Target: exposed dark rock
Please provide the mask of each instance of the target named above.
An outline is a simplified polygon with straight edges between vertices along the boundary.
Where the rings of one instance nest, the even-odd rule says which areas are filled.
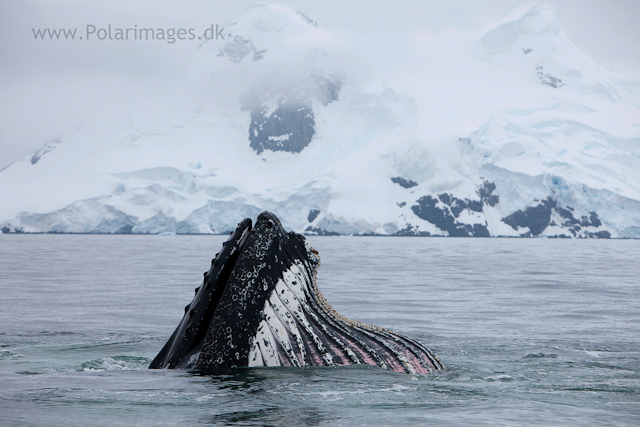
[[[259,110],[251,110],[251,123],[249,129],[250,146],[259,154],[266,149],[274,151],[285,151],[299,153],[309,144],[315,132],[315,117],[310,102],[288,101],[279,106],[272,114],[268,114],[268,107],[266,106]]]
[[[515,231],[520,227],[528,227],[532,235],[538,235],[549,225],[551,216],[551,209],[557,205],[556,201],[550,197],[536,206],[528,207],[524,210],[517,211],[506,217],[502,218],[502,221],[511,226]]]
[[[467,208],[467,205],[465,201],[455,198],[454,197],[450,206],[452,214],[457,218],[458,218],[460,214],[463,210]]]
[[[450,236],[454,236],[463,237],[467,236],[484,237],[490,237],[490,234],[485,224],[466,224],[458,222],[457,219],[465,209],[475,212],[482,212],[485,203],[489,206],[494,206],[498,204],[499,200],[499,196],[491,194],[497,188],[493,182],[485,181],[482,185],[477,188],[476,192],[481,200],[460,199],[448,193],[442,193],[438,195],[438,199],[434,199],[431,195],[421,197],[412,208],[413,212],[419,217],[435,225],[442,230],[448,232]]]
[[[484,224],[476,224],[478,223],[472,225],[468,224],[462,224],[456,223],[456,227],[453,231],[449,230],[451,236],[456,237],[490,237],[490,233]]]
[[[416,227],[410,224],[407,227],[394,233],[393,235],[398,236],[414,236],[427,237],[432,235],[429,232],[425,231],[421,231]]]
[[[457,222],[454,226],[447,230],[448,231],[450,236],[453,237],[469,237],[470,235],[469,230],[469,226],[465,224],[458,224]]]
[[[558,225],[569,229],[574,237],[579,236],[582,231],[582,227],[600,227],[602,224],[596,212],[590,212],[590,216],[582,216],[579,221],[573,214],[573,208],[570,207],[564,208],[556,206],[555,211],[562,217],[564,221]],[[587,237],[609,238],[611,234],[607,231],[600,231],[595,233],[591,232],[584,234]]]
[[[229,60],[235,63],[240,63],[248,54],[253,54],[253,62],[263,58],[263,54],[266,50],[258,50],[255,48],[251,39],[236,35],[224,45],[222,49],[220,49],[218,56],[227,56]]]
[[[438,198],[445,204],[449,206],[451,206],[451,195],[446,193],[441,193],[443,194],[438,195]]]
[[[463,210],[468,209],[472,210],[476,212],[482,212],[483,201],[479,201],[466,199],[464,200],[459,199],[450,194],[446,193],[443,193],[437,196],[440,200],[440,201],[450,207],[451,212],[457,219]]]
[[[31,161],[32,165],[35,165],[42,157],[56,148],[56,144],[62,142],[58,139],[53,139],[48,142],[45,146],[35,152],[32,156]]]
[[[40,151],[39,151],[35,153],[34,153],[31,159],[31,163],[34,165],[39,161],[41,156],[40,155]]]
[[[268,50],[264,49],[261,49],[263,50],[256,50],[253,55],[252,59],[254,62],[259,60],[263,58],[264,57],[264,53]]]
[[[411,209],[418,217],[427,221],[435,225],[442,230],[448,232],[449,235],[455,237],[488,237],[491,235],[485,225],[479,224],[465,224],[457,222],[455,219],[464,208],[458,210],[462,205],[466,206],[465,202],[450,195],[444,193],[438,196],[445,206],[438,206],[438,201],[430,195],[421,197]],[[445,201],[450,202],[451,206],[448,206]],[[458,213],[454,216],[454,210]]]
[[[473,200],[465,199],[467,207],[472,211],[478,212],[482,212],[483,210],[483,202],[481,201],[477,201]]]
[[[310,143],[315,133],[315,117],[311,100],[315,98],[324,106],[338,99],[343,79],[333,74],[324,74],[317,70],[312,70],[309,75],[303,78],[294,78],[282,72],[274,72],[249,91],[242,101],[242,109],[250,111],[251,120],[249,130],[250,145],[258,154],[265,150],[299,153]]]
[[[317,209],[311,209],[308,215],[308,222],[310,222],[310,223],[314,221],[320,213],[321,211]]]
[[[488,181],[484,181],[483,185],[479,187],[476,192],[481,199],[481,201],[485,203],[489,206],[494,207],[499,203],[499,196],[492,194],[496,187],[495,183]]]
[[[561,207],[556,207],[555,210],[565,221],[564,220],[563,225],[571,225],[578,224],[581,222],[579,221],[573,217],[573,213],[569,209],[565,209]]]
[[[466,202],[455,197],[450,194],[446,193],[441,193],[438,197],[442,203],[450,207],[451,213],[457,218],[463,210],[468,207]]]
[[[316,27],[318,26],[317,22],[314,20],[313,20],[303,13],[299,11],[296,11],[296,13],[302,17],[304,21]]]
[[[536,66],[536,73],[538,77],[542,84],[547,85],[554,88],[558,88],[565,85],[560,78],[557,78],[548,73],[544,73],[544,68],[541,66]]]
[[[403,201],[403,202],[397,204],[398,206],[402,208],[403,207],[406,205],[406,202]]]
[[[338,100],[340,91],[342,84],[342,80],[338,77],[334,75],[326,75],[317,71],[311,72],[311,80],[314,87],[313,94],[321,102],[323,106],[327,106],[330,102]]]
[[[4,226],[1,230],[3,234],[7,234],[11,232],[11,231],[8,227]]]
[[[476,191],[479,197],[484,198],[489,197],[495,189],[496,187],[495,183],[490,182],[488,181],[484,181],[483,185],[478,187]]]
[[[443,209],[436,207],[437,201],[432,196],[428,195],[422,197],[417,200],[415,205],[411,209],[418,217],[427,221],[435,225],[444,230],[450,228],[454,222],[453,216],[447,214],[447,212]]]
[[[305,234],[312,234],[326,236],[337,236],[341,234],[339,233],[325,230],[325,229],[310,226],[305,229]]]
[[[473,236],[476,237],[490,237],[490,234],[486,226],[486,225],[475,223],[477,224],[473,224]]]
[[[610,232],[605,230],[594,232],[588,230],[584,230],[583,227],[592,227],[599,228],[602,224],[596,212],[590,212],[590,216],[583,216],[579,219],[574,217],[573,208],[568,206],[564,207],[557,206],[557,202],[550,197],[548,199],[541,201],[538,205],[529,207],[524,210],[519,210],[501,220],[516,230],[520,227],[529,227],[530,235],[538,235],[548,226],[556,226],[564,228],[571,232],[573,237],[611,238]],[[555,211],[562,219],[562,223],[557,223],[549,219]],[[554,237],[572,237],[562,234]],[[526,232],[523,236],[527,236]]]
[[[407,179],[400,177],[393,177],[392,176],[391,181],[397,184],[398,184],[404,188],[411,188],[418,185],[418,183],[412,180]]]

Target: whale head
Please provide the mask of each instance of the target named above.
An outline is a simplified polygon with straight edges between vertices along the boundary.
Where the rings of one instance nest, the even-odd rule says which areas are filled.
[[[280,221],[274,214],[265,211],[259,215],[253,227],[250,219],[243,220],[223,245],[222,249],[213,260],[209,271],[204,273],[203,283],[196,291],[193,301],[185,307],[184,317],[167,343],[152,362],[149,368],[191,368],[209,370],[252,365],[249,359],[252,348],[255,354],[262,321],[274,310],[269,301],[277,285],[285,276],[298,276],[301,298],[305,297],[304,290],[315,278],[315,274],[320,261],[317,253],[300,234],[285,231]],[[276,357],[277,350],[275,345],[271,349]]]
[[[439,360],[426,348],[416,341],[387,329],[351,320],[337,313],[323,297],[316,284],[316,273],[320,263],[318,254],[299,233],[285,231],[277,217],[270,212],[262,212],[253,227],[250,219],[243,220],[216,256],[193,300],[185,309],[184,317],[169,340],[151,364],[149,368],[188,368],[208,372],[240,367],[277,366],[338,366],[356,364],[368,364],[399,372],[422,374],[444,369]]]

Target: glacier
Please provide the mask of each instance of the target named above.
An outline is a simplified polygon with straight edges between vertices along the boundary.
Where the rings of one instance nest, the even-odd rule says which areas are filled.
[[[224,234],[234,229],[239,220],[269,209],[290,229],[306,234],[510,237],[640,238],[640,87],[599,66],[568,38],[554,9],[548,5],[525,5],[468,44],[448,46],[443,57],[435,57],[432,50],[416,51],[398,78],[376,77],[376,69],[352,46],[343,46],[340,38],[303,14],[280,5],[269,4],[250,7],[220,25],[226,30],[226,43],[201,42],[192,56],[194,73],[202,76],[202,96],[194,100],[193,108],[179,116],[160,109],[120,121],[100,117],[73,132],[53,137],[39,150],[0,171],[0,229],[4,233],[69,233]]]

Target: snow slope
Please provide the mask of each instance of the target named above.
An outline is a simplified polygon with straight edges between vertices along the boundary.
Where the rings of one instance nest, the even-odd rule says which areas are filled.
[[[0,228],[5,232],[158,233],[227,233],[244,217],[255,217],[261,210],[271,210],[280,217],[287,228],[307,233],[489,236],[640,237],[640,97],[637,90],[620,82],[612,72],[601,68],[568,39],[553,8],[545,5],[523,6],[465,49],[453,45],[441,62],[415,52],[416,67],[407,66],[403,77],[386,83],[375,79],[375,67],[341,46],[340,39],[305,16],[278,4],[251,7],[221,25],[226,31],[226,44],[202,43],[192,56],[194,78],[203,86],[191,109],[178,116],[161,110],[141,112],[138,117],[100,118],[70,134],[54,138],[33,154],[0,171]],[[441,64],[439,69],[417,66],[420,60]]]

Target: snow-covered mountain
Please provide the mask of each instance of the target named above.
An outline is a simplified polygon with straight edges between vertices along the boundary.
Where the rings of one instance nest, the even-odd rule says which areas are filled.
[[[288,229],[314,234],[367,234],[487,236],[640,237],[640,98],[638,89],[599,66],[568,39],[552,6],[540,5],[523,7],[478,39],[470,49],[455,50],[455,68],[446,68],[437,78],[421,67],[406,67],[417,83],[408,90],[375,79],[375,71],[355,52],[342,48],[336,36],[302,14],[279,5],[252,6],[225,23],[225,43],[202,43],[192,57],[194,72],[202,81],[201,95],[181,117],[157,110],[120,122],[99,120],[47,142],[43,148],[0,172],[0,228],[5,232],[142,233],[225,233],[235,228],[239,220],[269,209],[278,215]]]

